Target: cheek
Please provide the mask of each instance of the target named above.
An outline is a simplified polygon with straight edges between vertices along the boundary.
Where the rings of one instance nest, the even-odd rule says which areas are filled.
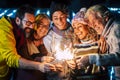
[[[75,29],[74,28],[74,32],[76,35],[79,30]]]

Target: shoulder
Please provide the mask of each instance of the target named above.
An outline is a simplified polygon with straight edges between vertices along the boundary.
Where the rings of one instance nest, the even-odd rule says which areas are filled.
[[[120,37],[120,20],[116,19],[116,21],[115,19],[112,25],[111,24],[112,27],[110,31],[112,35],[113,34],[115,36]]]
[[[11,18],[3,16],[0,20],[0,29],[5,30],[13,29],[13,27],[11,23],[12,19],[11,21]]]

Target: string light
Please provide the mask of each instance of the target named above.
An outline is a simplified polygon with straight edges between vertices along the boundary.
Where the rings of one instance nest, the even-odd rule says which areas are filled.
[[[15,9],[10,8],[12,9],[9,8],[9,9],[0,8],[0,18],[5,15],[12,17],[14,16],[17,10]],[[47,9],[45,9],[45,10],[41,12],[41,9],[37,9],[36,11],[36,15],[40,13],[44,13],[48,15],[49,16],[50,15],[50,11]],[[109,7],[108,9],[113,12],[116,12],[120,14],[120,8],[115,8]],[[70,15],[70,19],[68,19],[69,23],[71,18],[72,19],[74,16],[75,14],[76,13],[72,11],[72,14]],[[8,12],[9,12],[9,13],[8,14]]]

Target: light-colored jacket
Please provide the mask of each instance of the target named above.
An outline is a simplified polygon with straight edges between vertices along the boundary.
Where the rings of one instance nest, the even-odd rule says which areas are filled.
[[[13,31],[13,27],[9,21],[4,17],[3,16],[0,20],[0,80],[7,80],[7,78],[9,71],[9,67],[17,67],[15,68],[19,67],[19,63],[18,62],[20,57],[17,53],[16,46],[16,41],[14,37]]]
[[[51,56],[56,56],[54,55],[56,51],[56,47],[60,47],[58,49],[62,48],[63,46],[64,48],[64,40],[69,40],[65,38],[73,33],[71,33],[71,31],[72,30],[71,26],[67,26],[69,27],[65,30],[60,30],[57,32],[56,33],[53,29],[54,26],[52,26],[52,29],[51,29],[46,37],[45,36],[43,40],[45,45],[45,46],[49,53],[48,55]],[[66,77],[64,79],[57,74],[53,74],[52,76],[52,73],[48,74],[47,78],[48,76],[48,80],[70,80],[68,79],[69,77],[69,73],[67,68],[66,70],[68,71],[64,71],[66,72],[64,76],[66,75]],[[64,34],[62,35],[60,35],[59,32],[62,33]],[[63,75],[64,72],[61,72],[60,75],[62,73]],[[64,67],[65,69],[65,64]]]
[[[53,54],[55,51],[55,46],[60,43],[64,40],[65,40],[66,36],[73,36],[72,35],[72,29],[71,24],[70,27],[69,25],[67,29],[62,31],[62,29],[60,32],[64,33],[65,36],[60,35],[51,28],[48,34],[46,34],[48,35],[44,37],[43,41],[45,45],[46,48],[50,54],[48,55],[55,55]],[[53,25],[52,27],[54,27]],[[70,37],[70,38],[71,38],[72,37]]]
[[[90,63],[98,65],[112,66],[116,66],[114,67],[115,71],[115,75],[120,78],[120,21],[114,20],[115,19],[110,19],[107,23],[103,32],[104,37],[105,36],[108,46],[108,52],[105,54],[91,55],[89,56],[90,62]]]

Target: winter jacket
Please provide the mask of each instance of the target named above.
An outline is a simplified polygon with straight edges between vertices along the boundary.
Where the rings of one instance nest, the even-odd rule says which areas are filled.
[[[7,19],[4,17],[3,16],[0,20],[0,80],[8,80],[9,76],[8,78],[9,71],[9,67],[13,67],[18,68],[19,66],[19,59],[20,57],[17,53],[16,46],[16,42],[13,31],[13,27],[11,22],[9,18]]]
[[[115,71],[115,75],[120,78],[120,72],[119,74],[120,70],[120,21],[119,20],[111,19],[107,22],[107,23],[104,30],[102,35],[104,36],[107,42],[108,46],[108,52],[105,54],[101,54],[91,55],[89,56],[90,62],[91,64],[95,64],[101,66],[101,65],[108,66],[114,66]]]
[[[70,43],[73,30],[70,24],[68,23],[69,24],[65,30],[60,30],[53,25],[52,25],[50,30],[47,36],[45,36],[43,40],[46,48],[47,49],[49,53],[48,56],[55,56],[56,51],[60,49],[63,49],[64,45],[65,44]],[[49,72],[47,76],[48,80],[70,80],[68,79],[69,77],[69,72],[66,71],[65,75],[61,77],[59,75],[64,73],[65,72],[55,73],[50,73],[49,75]],[[65,69],[65,64],[64,67]],[[67,77],[66,75],[67,73]],[[56,49],[57,48],[59,49]]]

